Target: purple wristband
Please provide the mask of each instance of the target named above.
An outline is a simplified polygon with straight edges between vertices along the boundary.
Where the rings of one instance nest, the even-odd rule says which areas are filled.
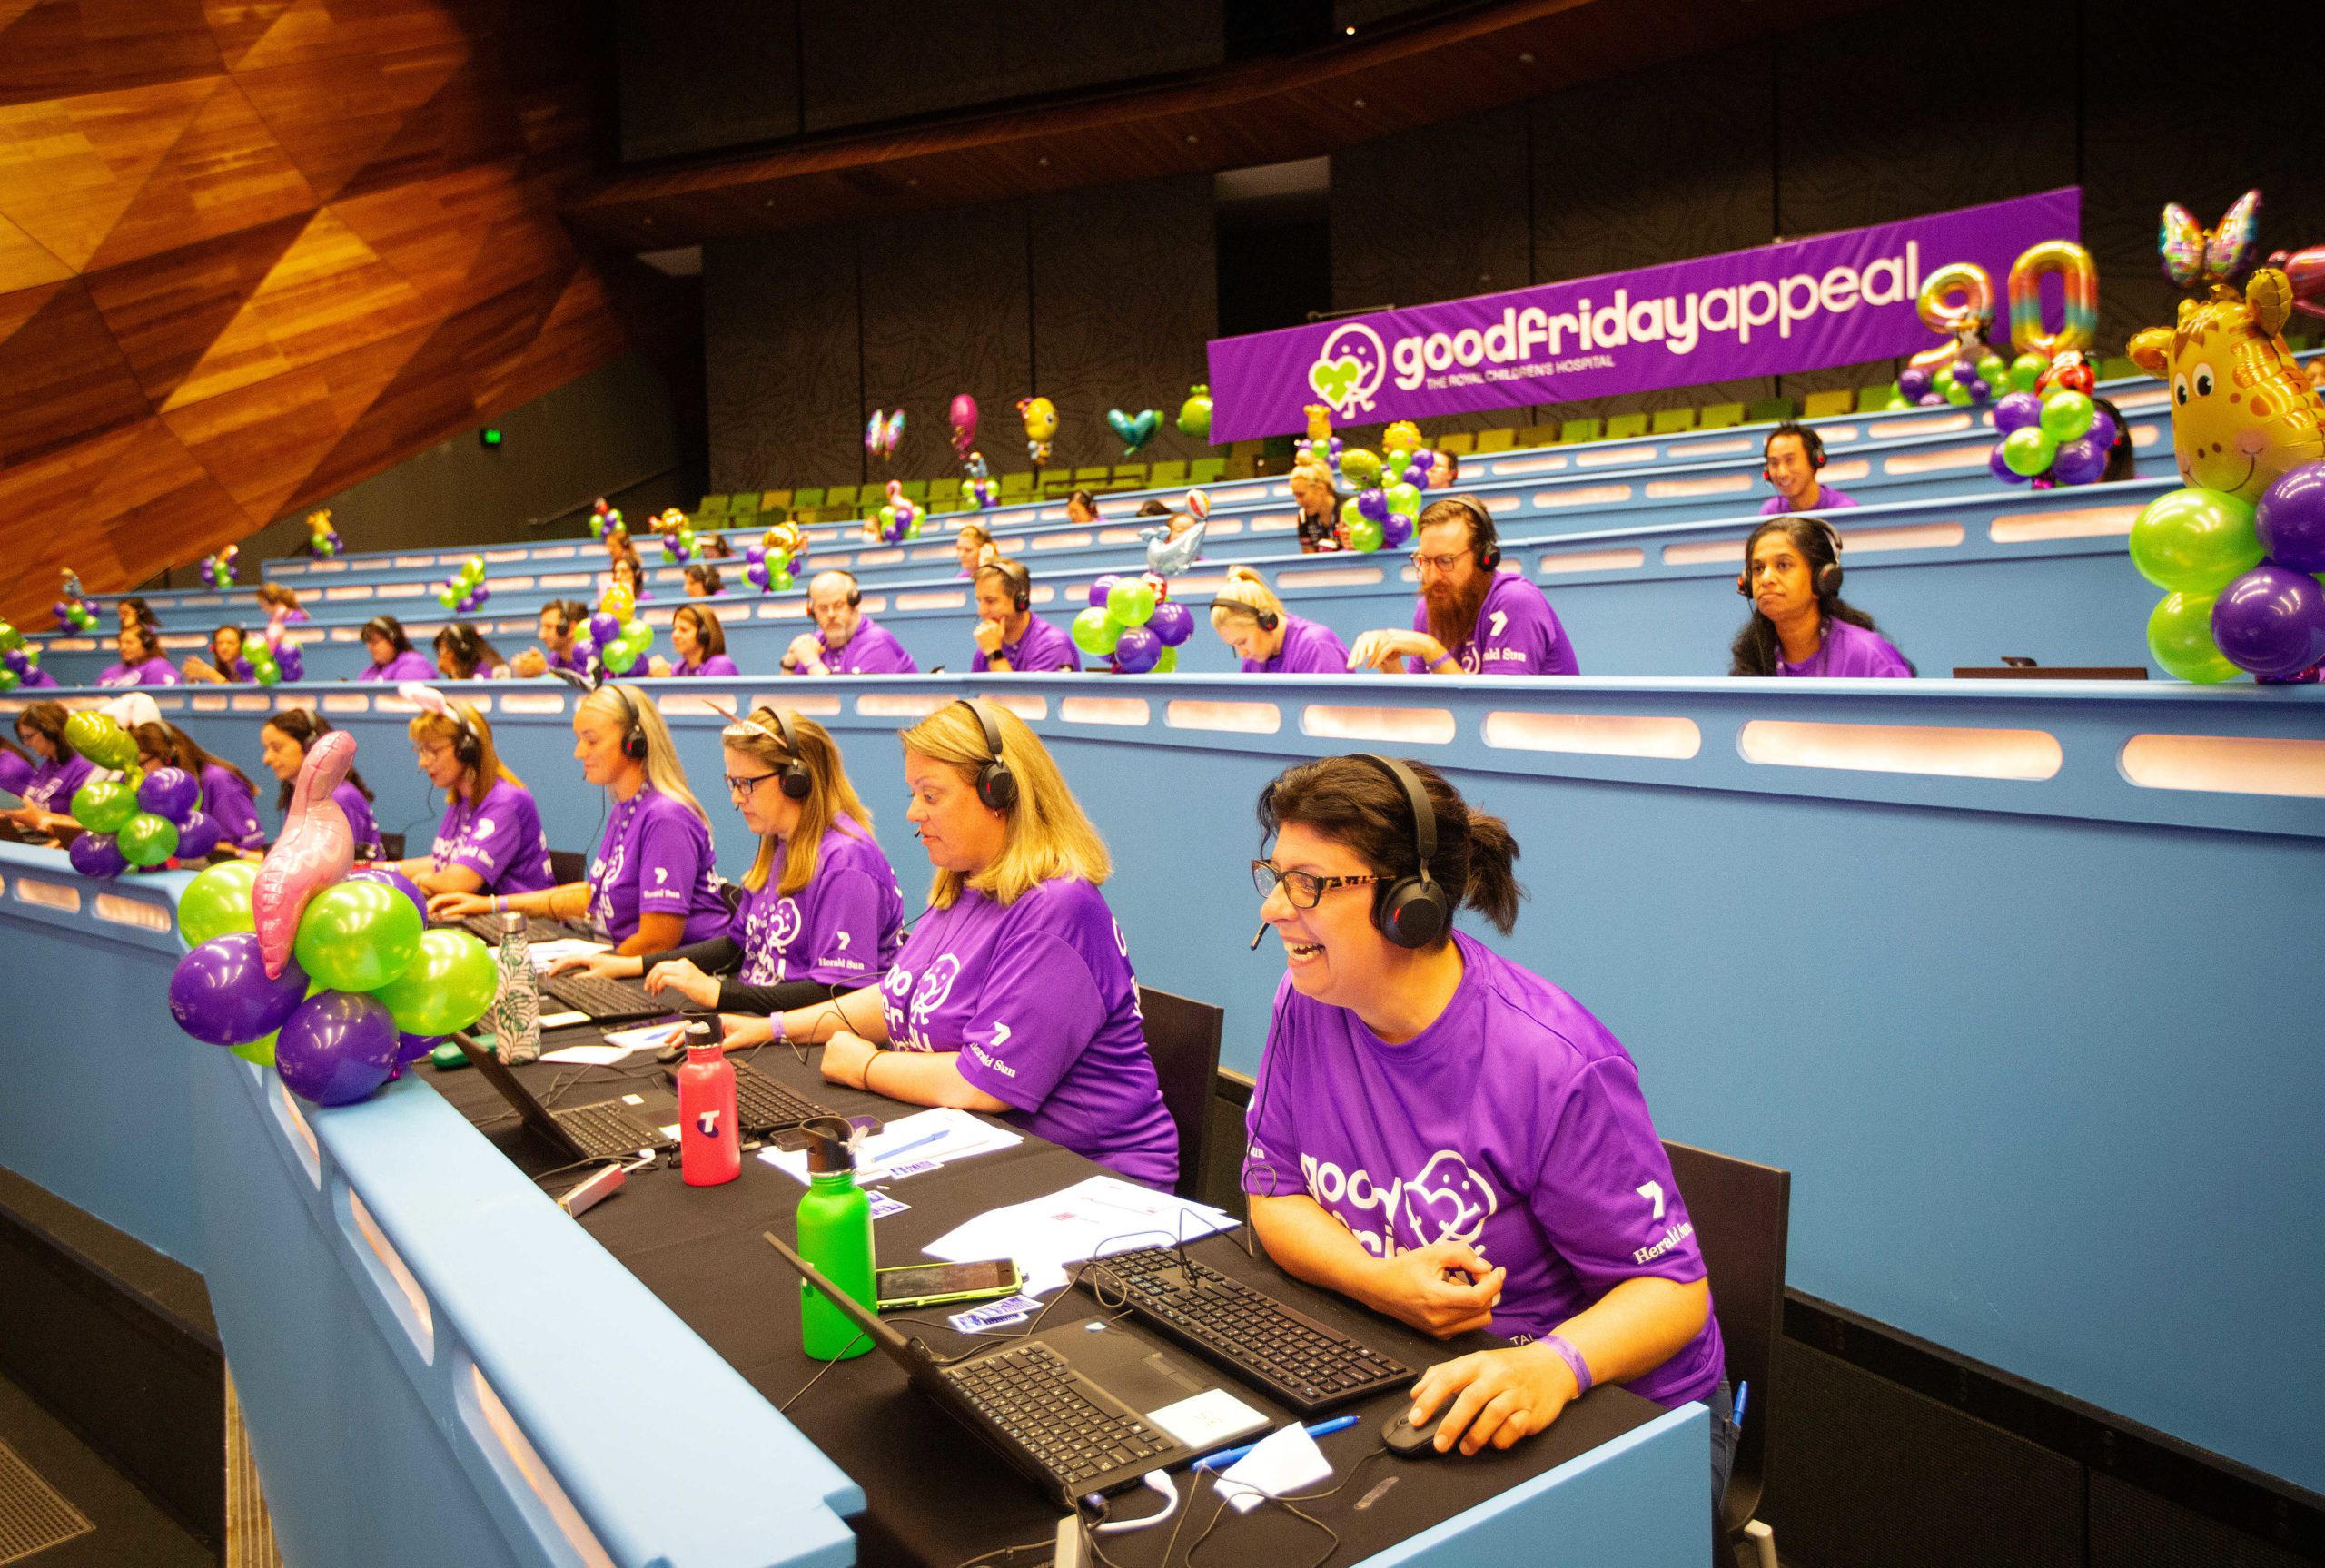
[[[1546,1346],[1558,1355],[1569,1367],[1578,1384],[1577,1396],[1586,1393],[1593,1386],[1592,1374],[1581,1353],[1569,1342],[1559,1335],[1552,1334],[1539,1338],[1537,1343]]]

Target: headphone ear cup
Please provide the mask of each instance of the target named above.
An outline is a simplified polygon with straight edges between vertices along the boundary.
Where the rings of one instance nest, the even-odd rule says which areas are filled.
[[[643,762],[648,754],[648,744],[642,727],[634,724],[626,734],[623,745],[624,754],[633,760]]]
[[[786,797],[796,800],[804,800],[810,794],[813,785],[812,777],[804,764],[796,760],[786,764],[780,776],[779,788]]]
[[[1267,632],[1273,632],[1280,623],[1279,617],[1271,611],[1261,611],[1254,617],[1261,630]]]
[[[1836,561],[1821,567],[1816,574],[1815,587],[1818,594],[1828,598],[1837,597],[1843,579],[1843,569]]]
[[[1748,599],[1753,597],[1748,580],[1748,572],[1739,572],[1736,581],[1736,589],[1738,595]]]
[[[1479,554],[1479,563],[1481,569],[1489,572],[1496,570],[1501,559],[1501,551],[1498,542],[1486,547]]]
[[[977,775],[976,789],[980,802],[992,811],[1005,812],[1013,810],[1018,800],[1017,780],[1004,763],[995,761],[984,765]]]
[[[1404,879],[1389,885],[1375,908],[1375,923],[1392,944],[1408,949],[1424,948],[1442,939],[1450,927],[1451,912],[1438,884],[1417,877]]]

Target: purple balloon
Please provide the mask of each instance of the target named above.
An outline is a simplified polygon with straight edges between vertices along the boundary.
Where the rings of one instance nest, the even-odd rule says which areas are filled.
[[[296,682],[303,678],[303,652],[298,646],[286,640],[278,650],[277,664],[282,678],[287,681]]]
[[[1385,522],[1390,509],[1384,491],[1377,488],[1360,491],[1356,498],[1360,515],[1378,522]]]
[[[383,1084],[396,1062],[402,1038],[386,1007],[370,995],[325,990],[301,1003],[282,1026],[276,1047],[276,1070],[286,1088],[314,1103],[327,1107],[347,1104],[363,1098]]]
[[[427,917],[426,896],[413,881],[391,866],[375,864],[351,869],[341,880],[344,882],[371,882],[393,887],[408,898],[419,912],[424,924]]]
[[[1158,636],[1145,625],[1123,629],[1113,653],[1117,672],[1127,675],[1149,673],[1159,660],[1163,645]]]
[[[203,812],[195,809],[179,827],[178,845],[173,857],[183,863],[203,859],[215,848],[223,836],[222,823]]]
[[[475,606],[480,606],[488,602],[491,597],[491,591],[489,586],[479,583],[469,597]]]
[[[2119,433],[2115,420],[2102,409],[2095,409],[2092,423],[2086,432],[2086,438],[2095,442],[2103,453],[2112,448]]]
[[[2262,495],[2256,513],[2256,532],[2271,560],[2281,567],[2306,573],[2325,572],[2325,461],[2292,468],[2274,481]]]
[[[589,625],[591,639],[599,646],[610,645],[619,635],[621,623],[609,612],[600,610],[591,616]]]
[[[1897,377],[1898,390],[1909,400],[1917,400],[1931,390],[1932,378],[1928,370],[1916,367],[1908,369]]]
[[[768,570],[764,562],[753,562],[746,567],[746,579],[754,587],[763,591],[768,587],[770,580]]]
[[[1916,400],[1919,406],[1927,407],[1942,406],[1947,401],[1944,396],[1934,391],[1920,394]]]
[[[2107,449],[2087,435],[2071,441],[2059,443],[2048,474],[2061,485],[2074,486],[2095,482],[2103,474],[2107,460]]]
[[[1993,427],[1998,432],[2005,435],[2016,429],[2038,423],[2041,410],[2041,399],[2030,392],[2013,392],[1996,402],[1993,411]]]
[[[766,555],[765,546],[752,545],[747,547],[745,553],[746,562],[750,565],[757,565],[764,561]]]
[[[236,932],[216,937],[193,948],[179,962],[169,985],[169,1007],[179,1026],[196,1040],[223,1047],[248,1043],[283,1027],[305,997],[310,980],[296,962],[286,962],[280,977],[269,979],[256,933]]]
[[[2232,581],[2216,600],[2210,620],[2214,640],[2230,661],[2254,676],[2280,678],[2299,674],[2325,658],[2325,590],[2312,576],[2280,565],[2265,563]]]
[[[1094,580],[1089,590],[1089,601],[1092,607],[1103,610],[1107,607],[1109,596],[1113,587],[1121,578],[1118,574],[1103,574]]]
[[[1959,383],[1964,385],[1974,402],[1984,402],[1991,395],[1991,385],[1984,380],[1974,377]]]
[[[398,1066],[406,1065],[428,1056],[449,1037],[443,1036],[421,1036],[403,1032],[400,1037],[397,1051]]]
[[[1428,468],[1416,462],[1406,468],[1402,476],[1403,482],[1412,485],[1417,488],[1426,488],[1430,475]]]
[[[60,600],[52,605],[52,612],[60,627],[70,623],[72,606],[67,601]]]
[[[2029,477],[2021,475],[2008,466],[2004,459],[2003,449],[1998,442],[1990,453],[1989,468],[1994,477],[2010,484],[2023,484],[2027,482]]]
[[[1413,530],[1413,518],[1400,512],[1392,511],[1382,523],[1382,534],[1384,547],[1400,547],[1411,537]]]
[[[4,664],[12,671],[21,676],[30,673],[30,663],[23,649],[9,649],[5,655],[0,655],[0,664]]]
[[[185,814],[199,806],[201,798],[199,783],[192,774],[178,767],[163,767],[147,774],[137,792],[137,801],[143,811],[168,819],[174,824],[182,823]]]
[[[1193,628],[1193,616],[1185,606],[1178,602],[1167,600],[1158,605],[1145,626],[1152,631],[1164,646],[1176,647],[1187,642]]]
[[[119,850],[114,833],[84,833],[73,841],[67,854],[74,869],[82,875],[94,879],[115,878],[128,869],[128,862]]]

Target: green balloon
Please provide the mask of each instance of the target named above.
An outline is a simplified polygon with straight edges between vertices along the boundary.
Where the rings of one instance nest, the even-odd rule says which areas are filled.
[[[1177,666],[1178,647],[1167,646],[1162,650],[1151,673],[1173,673]]]
[[[157,865],[169,859],[177,847],[179,834],[176,825],[164,817],[151,813],[137,813],[117,830],[117,845],[130,864],[143,867]]]
[[[618,674],[627,673],[638,662],[638,655],[618,638],[601,651],[601,657],[608,668]]]
[[[2256,532],[2254,507],[2231,493],[2184,488],[2158,497],[2143,508],[2132,525],[2129,543],[2132,562],[2141,574],[2157,586],[2176,592],[2211,596],[2261,561],[2264,552]]]
[[[7,691],[14,690],[21,679],[13,669],[0,666],[0,691]]]
[[[1407,483],[1400,483],[1389,488],[1385,493],[1391,511],[1410,518],[1416,517],[1422,505],[1421,492],[1418,488]]]
[[[72,715],[66,722],[65,735],[67,745],[99,767],[123,772],[135,764],[138,755],[135,742],[111,715],[85,710]]]
[[[420,936],[417,952],[402,973],[372,992],[388,1008],[400,1031],[415,1035],[440,1035],[470,1027],[491,1007],[498,991],[498,971],[491,952],[480,940],[464,931],[432,930]]]
[[[1070,626],[1070,636],[1078,648],[1093,656],[1104,656],[1113,654],[1124,626],[1110,618],[1108,612],[1093,606],[1083,609],[1077,614]]]
[[[85,830],[102,833],[116,833],[139,813],[134,791],[124,782],[113,780],[93,780],[82,785],[72,797],[72,814]]]
[[[2049,468],[2056,454],[2057,442],[2038,426],[2013,429],[2003,439],[2002,445],[2004,464],[2014,473],[2029,478],[2042,474]]]
[[[2096,412],[2090,396],[2072,389],[2053,390],[2043,402],[2039,420],[2041,428],[2057,441],[2063,442],[2078,439],[2090,429]]]
[[[194,877],[179,901],[179,929],[189,948],[221,935],[254,930],[252,894],[260,867],[256,861],[238,860],[214,864]]]
[[[1948,391],[1954,386],[1956,380],[1954,361],[1949,360],[1933,374],[1932,382],[1934,388],[1941,392]]]
[[[1999,390],[2007,373],[2007,367],[1999,355],[1990,352],[1977,361],[1976,370],[1979,379],[1985,380],[1992,389]]]
[[[441,607],[450,611],[456,606],[463,596],[453,589],[446,588],[438,590],[436,597]]]
[[[1969,388],[1958,380],[1944,388],[1944,396],[1947,402],[1956,406],[1966,406],[1974,400]]]
[[[1380,548],[1385,541],[1383,527],[1379,521],[1360,513],[1346,524],[1345,529],[1350,547],[1359,553],[1371,553]]]
[[[257,1040],[229,1048],[232,1054],[245,1060],[271,1068],[274,1066],[279,1031],[263,1037]]]
[[[1365,448],[1343,449],[1340,462],[1340,471],[1344,481],[1350,486],[1359,490],[1377,488],[1381,475],[1381,461],[1376,454]]]
[[[421,942],[422,923],[419,909],[395,887],[375,883],[341,883],[313,894],[302,914],[293,949],[298,964],[321,986],[333,990],[367,992],[392,981],[411,965]]]
[[[1143,626],[1153,616],[1156,602],[1154,592],[1141,577],[1126,577],[1118,579],[1109,591],[1105,613],[1108,618],[1123,628]]]
[[[262,686],[272,686],[281,681],[282,676],[279,665],[274,659],[269,658],[253,663],[253,676]]]
[[[2179,679],[2200,684],[2217,684],[2235,679],[2244,673],[2220,651],[2209,625],[2216,594],[2176,591],[2166,596],[2152,612],[2148,626],[2149,648],[2157,664]]]
[[[2044,357],[2037,353],[2023,353],[2011,362],[2007,372],[2009,384],[2012,390],[2019,391],[2032,391],[2048,363]]]

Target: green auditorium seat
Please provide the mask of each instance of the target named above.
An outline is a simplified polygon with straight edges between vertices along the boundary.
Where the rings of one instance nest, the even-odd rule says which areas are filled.
[[[1231,480],[1249,480],[1260,478],[1261,455],[1255,453],[1230,457],[1226,461],[1222,478]]]
[[[1613,416],[1607,421],[1606,439],[1609,440],[1631,439],[1645,436],[1648,428],[1648,416],[1642,412]]]
[[[1436,449],[1459,455],[1470,454],[1476,449],[1474,433],[1463,431],[1451,431],[1440,434],[1430,443]]]
[[[904,481],[901,486],[901,493],[907,498],[916,502],[924,501],[928,498],[930,488],[930,481],[915,479]]]
[[[1776,422],[1795,419],[1798,413],[1797,406],[1792,399],[1781,397],[1773,397],[1756,400],[1749,404],[1746,411],[1746,422],[1752,423]]]
[[[1187,482],[1188,464],[1183,459],[1154,462],[1150,468],[1147,481],[1149,488],[1161,488],[1179,486]]]
[[[1855,394],[1855,412],[1879,412],[1886,408],[1895,390],[1890,384],[1860,388]]]
[[[763,513],[787,511],[792,504],[793,492],[788,489],[770,489],[761,493],[759,499],[759,508]]]
[[[1556,423],[1529,425],[1519,432],[1519,446],[1522,449],[1542,448],[1558,444],[1561,439],[1559,427]]]
[[[1848,414],[1854,409],[1855,394],[1851,390],[1844,389],[1810,393],[1803,404],[1805,416],[1811,419],[1827,418]]]
[[[1566,444],[1591,442],[1600,439],[1602,432],[1602,422],[1596,418],[1570,419],[1564,421],[1561,427],[1561,443]]]
[[[1111,478],[1111,469],[1104,466],[1083,468],[1073,470],[1073,479],[1078,486],[1104,485]]]
[[[825,502],[825,491],[820,488],[796,488],[792,495],[792,504],[795,508],[811,510],[819,508]]]
[[[1745,416],[1745,406],[1740,402],[1726,402],[1706,406],[1699,410],[1697,428],[1706,430],[1734,428],[1743,422]]]
[[[1694,429],[1697,419],[1697,412],[1693,406],[1658,410],[1652,415],[1649,429],[1651,434],[1660,436],[1684,433]]]
[[[1197,486],[1218,482],[1225,477],[1226,460],[1218,457],[1194,460],[1190,463],[1187,478],[1189,484]]]
[[[1148,487],[1148,465],[1142,463],[1126,463],[1114,466],[1109,487],[1117,489],[1137,489]]]
[[[1518,443],[1518,432],[1509,427],[1484,430],[1477,433],[1474,450],[1480,454],[1507,451],[1514,449]]]
[[[695,516],[723,516],[728,509],[729,497],[724,494],[703,496],[695,509]]]
[[[858,487],[852,485],[827,487],[824,498],[825,506],[834,508],[852,507],[855,503],[858,493]]]
[[[1000,475],[998,495],[1003,501],[1014,501],[1025,499],[1033,493],[1034,475],[1027,471],[1014,471]]]

